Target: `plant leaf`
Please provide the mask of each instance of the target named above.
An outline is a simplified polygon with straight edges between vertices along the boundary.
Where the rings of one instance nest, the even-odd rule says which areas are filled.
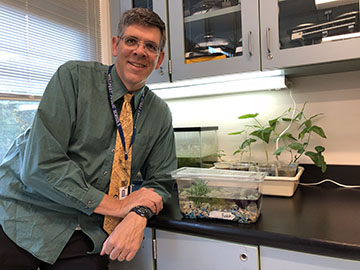
[[[327,138],[322,128],[318,126],[315,125],[311,127],[310,130],[311,131],[313,131],[320,136],[324,138]]]
[[[323,113],[320,113],[316,114],[312,116],[309,118],[310,120],[315,118],[319,116],[319,115],[323,115]]]
[[[284,134],[279,137],[281,138],[288,138],[292,140],[297,141],[297,140],[292,134],[287,132],[288,133],[284,133]]]
[[[305,136],[305,134],[309,133],[309,129],[308,128],[304,128],[298,135],[298,139],[302,140]]]
[[[300,155],[305,152],[305,148],[303,147],[304,148],[301,148],[296,152]]]
[[[314,152],[308,151],[304,154],[309,157],[310,157],[310,158],[316,166],[320,167],[319,164],[318,154]]]
[[[236,154],[241,153],[241,150],[240,149],[236,150],[234,153],[233,151],[233,155],[238,155]]]
[[[297,151],[303,148],[303,144],[296,142],[292,142],[294,143],[291,143],[287,146],[290,148]]]
[[[295,117],[294,120],[296,121],[300,121],[302,119],[303,115],[303,111],[299,112]]]
[[[274,155],[280,155],[285,149],[286,151],[286,146],[282,146],[278,148],[274,153]]]
[[[241,131],[228,133],[228,135],[239,135],[243,133],[245,131],[243,130]]]
[[[246,139],[245,142],[244,140],[240,147],[241,150],[245,149],[245,148],[250,146],[252,144],[250,143],[256,142],[256,140],[252,138],[248,138],[250,139]]]
[[[246,114],[238,117],[238,119],[243,119],[254,118],[258,116],[260,114],[256,113],[254,114]]]
[[[310,128],[312,125],[312,121],[309,119],[305,121],[304,122],[303,124],[308,128]]]
[[[270,127],[274,130],[278,122],[279,118],[279,117],[276,118],[268,121]]]
[[[316,146],[315,149],[317,153],[321,153],[325,151],[325,148],[322,146]]]
[[[326,171],[327,167],[324,157],[321,152],[317,153],[309,151],[308,151],[304,154],[309,157],[317,167],[320,167],[322,172],[324,173]]]
[[[266,127],[268,128],[261,128],[250,133],[250,135],[255,136],[267,143],[269,143],[271,132],[274,130],[270,127]]]
[[[304,114],[305,107],[307,103],[306,101],[303,105],[303,106],[300,113],[301,113],[302,117]]]
[[[258,128],[259,129],[264,128],[258,125],[251,125],[250,127],[254,128]]]

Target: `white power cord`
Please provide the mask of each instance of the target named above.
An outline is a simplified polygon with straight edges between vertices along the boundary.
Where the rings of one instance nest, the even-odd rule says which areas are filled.
[[[292,87],[290,84],[289,91],[290,97],[293,103],[293,111],[289,125],[281,132],[276,140],[276,149],[280,148],[279,147],[279,142],[280,138],[284,133],[288,131],[288,130],[291,126],[294,120],[296,112],[296,103],[292,95]],[[311,186],[320,185],[326,182],[329,182],[338,186],[345,188],[360,188],[360,186],[358,185],[346,185],[342,184],[330,179],[325,179],[321,181],[313,183],[299,183],[299,185],[307,186]]]
[[[299,183],[299,185],[307,186],[311,186],[320,185],[326,182],[329,182],[341,187],[346,188],[360,188],[360,186],[358,185],[346,185],[342,184],[330,179],[325,179],[319,182],[311,183]]]

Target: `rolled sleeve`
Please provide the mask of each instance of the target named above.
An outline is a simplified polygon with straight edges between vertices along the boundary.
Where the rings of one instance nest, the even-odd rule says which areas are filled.
[[[83,197],[79,202],[79,209],[83,208],[82,209],[82,212],[88,215],[90,215],[94,212],[95,208],[99,205],[103,198],[105,194],[102,192],[92,187],[90,187]]]

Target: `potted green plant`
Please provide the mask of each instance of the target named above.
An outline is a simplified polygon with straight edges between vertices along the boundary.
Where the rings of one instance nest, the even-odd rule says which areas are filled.
[[[320,113],[307,117],[304,112],[306,104],[305,102],[300,111],[296,111],[293,118],[281,117],[281,120],[289,123],[289,131],[280,133],[275,140],[277,145],[275,153],[274,154],[279,162],[281,157],[286,151],[289,154],[288,159],[284,166],[280,166],[278,169],[278,175],[291,176],[296,172],[297,165],[300,157],[304,155],[309,157],[316,166],[321,168],[322,172],[326,171],[327,167],[323,152],[325,151],[325,147],[319,145],[315,146],[313,150],[309,149],[310,140],[315,134],[325,139],[327,138],[323,129],[317,125],[314,124],[314,120],[324,114]],[[283,145],[278,146],[278,141]],[[290,109],[288,113],[292,113]]]
[[[322,113],[315,114],[309,117],[305,115],[306,102],[300,110],[289,108],[279,116],[262,124],[258,118],[259,114],[245,114],[238,117],[238,119],[253,119],[254,124],[248,124],[240,131],[228,133],[230,135],[240,135],[242,139],[240,146],[234,151],[233,155],[240,154],[240,162],[243,162],[243,155],[248,152],[248,162],[251,161],[251,146],[258,141],[263,143],[266,163],[261,166],[265,167],[259,169],[263,170],[268,165],[269,168],[271,165],[268,148],[275,143],[275,150],[274,154],[277,161],[275,174],[281,176],[295,176],[299,160],[303,155],[308,156],[316,166],[320,167],[323,173],[326,171],[326,162],[323,154],[325,147],[319,145],[314,147],[314,149],[309,149],[310,141],[314,133],[325,139],[327,138],[323,129],[313,123]],[[282,122],[288,123],[288,127],[285,132],[279,124]],[[290,154],[285,158],[285,153]],[[272,172],[268,174],[273,175]]]
[[[253,119],[254,123],[249,125],[245,125],[244,129],[236,132],[229,133],[229,135],[241,135],[243,139],[239,147],[233,154],[234,155],[240,154],[240,161],[244,160],[243,159],[243,154],[247,152],[249,153],[249,162],[251,162],[251,145],[259,140],[263,145],[266,163],[258,164],[258,169],[268,172],[269,175],[275,174],[275,169],[274,165],[270,163],[268,145],[272,142],[271,138],[278,122],[280,117],[270,120],[265,124],[261,123],[258,118],[259,114],[255,113],[256,114],[247,114],[239,116],[238,119],[244,120],[245,119]]]
[[[218,161],[223,162],[224,160],[224,158],[226,155],[225,151],[223,149],[219,149],[216,153],[217,159]]]
[[[217,162],[214,163],[215,168],[220,169],[230,169],[231,167],[231,163],[227,161],[224,160],[224,158],[226,155],[225,151],[221,149],[219,150],[218,150],[216,154],[217,158]]]

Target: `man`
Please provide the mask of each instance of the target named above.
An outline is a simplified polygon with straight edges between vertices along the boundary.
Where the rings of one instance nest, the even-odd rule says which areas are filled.
[[[89,269],[107,269],[107,255],[112,260],[132,260],[140,246],[148,218],[162,210],[164,201],[170,196],[172,183],[169,172],[177,168],[171,115],[167,105],[144,85],[153,70],[159,68],[164,58],[165,26],[157,14],[145,9],[133,9],[124,13],[119,25],[118,36],[112,38],[112,51],[117,60],[113,68],[94,62],[69,62],[60,67],[47,86],[31,128],[17,138],[0,166],[0,269]],[[134,139],[131,145],[123,151],[131,151],[131,180],[140,171],[144,180],[143,187],[120,200],[108,195],[112,166],[119,161],[114,159],[118,134],[116,118],[121,112],[126,93],[131,93],[131,103],[134,125],[133,129]],[[104,216],[121,220],[108,236],[103,228]]]

